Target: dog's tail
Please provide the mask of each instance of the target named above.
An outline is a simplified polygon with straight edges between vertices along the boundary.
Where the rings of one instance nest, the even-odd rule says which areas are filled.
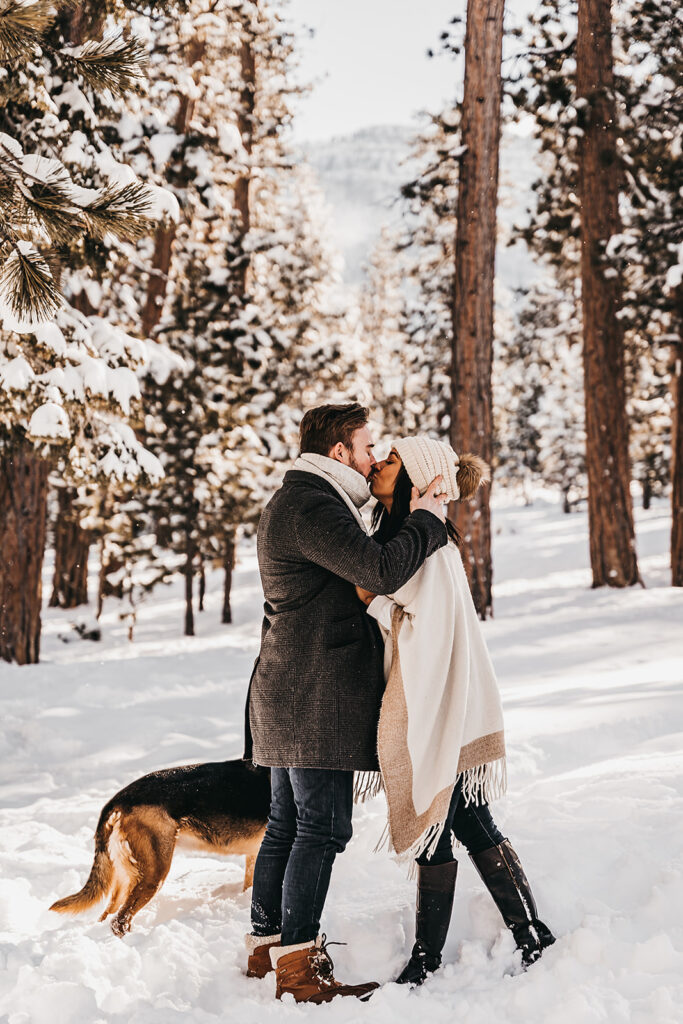
[[[113,816],[108,817],[103,814],[98,825],[95,837],[95,852],[93,864],[88,878],[82,889],[76,893],[59,900],[52,904],[50,910],[62,913],[78,914],[99,902],[109,891],[112,884],[114,872],[114,866],[108,851],[108,844],[113,824],[112,820]]]

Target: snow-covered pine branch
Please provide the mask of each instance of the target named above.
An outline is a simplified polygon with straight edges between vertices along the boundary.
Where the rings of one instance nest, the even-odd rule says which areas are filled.
[[[0,138],[0,547],[9,554],[0,567],[0,585],[6,598],[0,611],[0,657],[22,663],[38,660],[40,640],[40,593],[49,468],[58,465],[65,481],[88,481],[106,475],[121,481],[157,479],[163,471],[157,459],[143,447],[128,420],[137,413],[140,391],[137,370],[149,361],[146,343],[97,313],[105,279],[113,264],[114,241],[126,245],[178,215],[177,200],[156,181],[148,184],[124,157],[121,134],[111,129],[111,119],[123,120],[131,98],[120,94],[131,85],[143,52],[132,33],[122,31],[113,14],[82,5],[9,2],[0,9],[0,58],[5,64],[0,82],[4,134]],[[104,43],[87,45],[86,34],[100,35],[104,29]],[[21,524],[10,510],[23,509]]]
[[[1,89],[5,94],[5,125],[15,125],[14,134],[0,133],[0,274],[3,304],[18,320],[31,323],[51,318],[60,304],[59,272],[53,273],[47,252],[76,246],[84,234],[101,238],[107,233],[132,240],[154,229],[156,198],[133,174],[124,184],[114,180],[88,181],[81,172],[76,179],[48,144],[43,152],[35,151],[36,139],[43,135],[46,142],[58,130],[58,116],[64,100],[87,110],[92,127],[93,107],[79,88],[125,93],[141,78],[147,50],[136,37],[125,38],[120,30],[70,50],[54,26],[58,11],[52,4],[8,0],[0,12],[0,58],[8,67]],[[60,125],[58,133],[62,141],[65,133]],[[31,124],[31,130],[24,133],[22,126]],[[31,258],[25,255],[30,244]]]

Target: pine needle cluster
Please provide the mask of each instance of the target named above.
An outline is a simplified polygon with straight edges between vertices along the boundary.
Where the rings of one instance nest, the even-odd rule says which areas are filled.
[[[55,106],[46,90],[46,81],[72,82],[87,94],[123,94],[135,88],[143,73],[148,58],[142,41],[117,29],[77,46],[54,45],[51,30],[60,11],[46,0],[0,0],[0,96],[4,92],[13,102],[5,106],[0,127],[0,306],[22,324],[50,320],[62,303],[58,281],[60,256],[77,245],[84,235],[100,240],[108,236],[123,240],[135,240],[150,232],[155,217],[151,193],[140,181],[114,182],[90,189],[76,183],[61,160],[25,151],[26,140],[20,140],[11,112],[20,102],[37,119]],[[60,9],[74,5],[71,0]]]

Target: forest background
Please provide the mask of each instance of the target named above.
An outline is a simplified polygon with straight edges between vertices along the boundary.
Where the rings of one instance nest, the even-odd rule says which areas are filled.
[[[75,609],[92,599],[97,619],[107,598],[118,600],[132,639],[138,605],[155,587],[181,573],[185,582],[184,632],[192,636],[208,567],[224,567],[223,623],[231,620],[230,593],[237,543],[254,532],[259,513],[296,450],[297,425],[304,410],[319,401],[357,399],[370,403],[382,439],[421,430],[483,455],[494,468],[494,483],[531,500],[535,484],[555,489],[566,511],[587,506],[592,586],[639,585],[632,504],[665,495],[672,503],[671,570],[673,586],[683,585],[681,414],[680,16],[672,4],[548,2],[504,16],[503,3],[472,3],[446,21],[432,48],[433,65],[452,69],[452,98],[422,115],[403,163],[395,131],[369,130],[337,147],[341,163],[355,153],[361,169],[346,187],[358,209],[363,159],[390,166],[396,192],[370,190],[367,221],[382,228],[362,268],[347,238],[347,277],[321,183],[329,180],[333,146],[302,145],[292,128],[306,85],[298,66],[295,10],[267,2],[65,4],[4,0],[0,14],[3,69],[1,293],[4,328],[0,348],[0,655],[26,664],[39,659],[43,556],[47,544],[55,551],[50,605]],[[482,619],[493,612],[490,491],[451,510],[465,539],[464,556],[475,602]],[[98,594],[87,595],[88,555],[99,561]],[[501,139],[514,156],[509,175],[499,176]],[[393,97],[398,108],[410,100],[408,73]],[[353,66],[355,32],[337,38]]]
[[[86,880],[99,808],[122,786],[154,769],[241,756],[247,684],[260,643],[263,605],[254,541],[260,511],[295,456],[302,411],[320,401],[360,399],[371,406],[380,455],[396,435],[423,430],[492,462],[493,485],[450,509],[464,538],[462,552],[504,705],[509,786],[494,815],[519,850],[542,914],[559,941],[524,974],[511,936],[461,850],[455,906],[442,969],[415,993],[393,983],[412,944],[416,892],[401,866],[374,851],[387,818],[383,795],[354,810],[354,838],[336,867],[324,919],[340,978],[382,983],[368,1005],[344,999],[330,1009],[341,1020],[573,1024],[678,1024],[683,996],[683,835],[682,710],[683,534],[683,281],[681,12],[671,0],[431,1],[418,7],[411,1],[139,0],[0,0],[0,964],[0,1018],[12,1024],[213,1022],[231,1014],[258,1024],[307,1011],[273,999],[273,987],[244,976],[250,899],[237,858],[176,850],[170,874],[123,942],[93,915],[67,920],[47,908]]]

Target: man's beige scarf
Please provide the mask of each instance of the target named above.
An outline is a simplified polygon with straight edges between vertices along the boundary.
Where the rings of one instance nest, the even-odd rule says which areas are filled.
[[[331,458],[314,453],[303,453],[297,458],[292,467],[296,471],[305,472],[325,480],[335,489],[354,516],[364,533],[368,533],[367,527],[359,511],[370,499],[371,495],[367,481],[360,473],[349,466]]]
[[[387,682],[379,719],[378,750],[382,782],[388,802],[388,822],[384,838],[395,852],[415,858],[424,852],[433,853],[443,829],[453,789],[461,778],[465,802],[489,801],[506,791],[505,751],[501,702],[493,666],[485,644],[459,551],[452,542],[430,556],[408,583],[390,597],[376,597],[368,608],[385,632],[385,674]]]

